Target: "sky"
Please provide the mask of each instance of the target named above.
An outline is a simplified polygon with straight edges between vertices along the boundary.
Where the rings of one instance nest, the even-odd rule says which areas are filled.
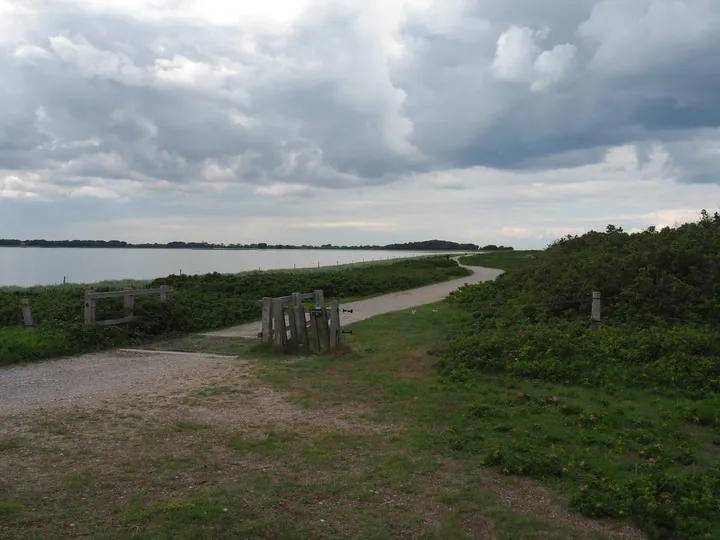
[[[0,0],[0,238],[117,239],[133,242],[202,241],[227,243],[376,244],[436,239],[541,249],[559,237],[617,225],[633,231],[696,220],[702,209],[720,210],[720,1],[711,0],[262,0]]]

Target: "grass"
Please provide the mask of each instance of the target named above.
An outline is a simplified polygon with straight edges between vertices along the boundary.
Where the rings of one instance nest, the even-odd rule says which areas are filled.
[[[501,269],[507,271],[524,266],[541,251],[501,251],[476,254],[460,257],[459,263],[470,266],[477,266]]]
[[[483,466],[477,450],[453,448],[454,432],[468,419],[468,408],[492,404],[512,390],[491,377],[481,389],[437,385],[435,365],[451,327],[466,320],[462,311],[443,303],[365,320],[352,326],[353,335],[343,335],[350,353],[304,359],[266,356],[257,361],[251,348],[232,364],[232,371],[188,389],[187,399],[136,396],[95,410],[44,412],[3,422],[4,436],[13,441],[0,456],[0,466],[9,473],[0,479],[0,528],[5,538],[189,539],[232,538],[304,539],[328,538],[389,539],[605,539],[622,530],[632,539],[640,536],[616,522],[587,520],[564,512],[565,494],[555,494],[531,480],[504,477]],[[514,436],[512,431],[488,430],[492,438]],[[487,419],[491,426],[514,418]]]

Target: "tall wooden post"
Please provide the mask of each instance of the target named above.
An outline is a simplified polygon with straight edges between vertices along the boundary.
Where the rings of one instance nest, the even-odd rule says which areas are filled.
[[[293,292],[295,293],[292,293],[292,304],[293,308],[301,307],[302,303],[301,293],[297,292]]]
[[[330,334],[328,318],[328,311],[323,308],[319,317],[318,318],[318,323],[320,346],[320,352],[327,352],[330,347]]]
[[[284,307],[281,299],[273,299],[273,342],[276,347],[284,347],[287,341],[287,337],[285,320]]]
[[[163,291],[159,293],[160,299],[160,301],[164,303],[167,302],[168,298],[168,294],[170,291],[170,287],[168,286],[161,286],[161,289],[163,289]]]
[[[323,290],[315,290],[314,293],[315,307],[318,307],[325,308],[324,294]]]
[[[34,324],[33,323],[33,319],[30,306],[30,300],[25,296],[22,300],[21,306],[23,318],[24,327],[29,329],[33,328]]]
[[[134,312],[135,300],[135,296],[130,290],[123,296],[125,315],[128,316],[133,316]]]
[[[267,344],[271,344],[273,340],[272,337],[272,298],[268,297],[264,297],[262,300],[262,333],[261,342]]]
[[[330,349],[336,349],[340,347],[341,326],[340,323],[340,309],[338,300],[332,300],[330,312]]]
[[[601,292],[595,290],[592,294],[591,322],[591,329],[596,330],[600,327],[602,319]]]
[[[309,353],[310,351],[308,340],[306,312],[305,307],[301,305],[293,308],[294,314],[294,320],[296,327],[296,332],[299,349]]]
[[[85,324],[95,324],[96,320],[96,304],[97,300],[92,296],[92,291],[88,289],[85,293],[84,314]]]
[[[318,316],[317,318],[312,312],[310,315],[310,325],[312,341],[312,351],[317,353],[321,352],[320,338],[319,333]]]
[[[288,317],[288,327],[290,334],[290,338],[288,344],[293,351],[299,351],[299,347],[297,327],[295,317],[296,315],[293,307],[288,307],[284,309],[286,309]]]

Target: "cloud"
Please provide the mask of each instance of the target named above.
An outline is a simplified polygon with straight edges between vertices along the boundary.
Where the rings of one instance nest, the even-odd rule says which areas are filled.
[[[720,4],[711,0],[549,0],[542,2],[527,0],[267,0],[261,3],[202,0],[0,0],[0,225],[31,237],[6,217],[31,205],[50,204],[59,210],[24,226],[38,236],[83,231],[85,216],[69,209],[103,208],[103,218],[135,228],[143,220],[196,220],[197,227],[143,229],[205,236],[210,241],[221,230],[244,236],[243,230],[217,224],[281,216],[303,233],[338,239],[366,235],[393,241],[435,236],[430,219],[441,220],[451,239],[475,231],[522,240],[592,226],[598,200],[605,206],[599,217],[625,216],[639,227],[658,212],[684,211],[714,201],[720,143],[720,81],[716,66],[720,40]],[[320,200],[333,217],[310,215]],[[306,224],[345,223],[344,227],[310,227]],[[628,201],[626,191],[644,194]],[[493,213],[504,204],[503,219]]]

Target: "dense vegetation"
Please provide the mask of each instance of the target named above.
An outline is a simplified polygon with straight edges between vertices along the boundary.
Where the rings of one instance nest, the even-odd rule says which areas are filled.
[[[480,393],[499,385],[507,389],[504,399],[468,407],[462,421],[450,429],[449,441],[457,451],[481,453],[485,463],[510,474],[529,475],[564,487],[573,508],[589,516],[624,516],[641,526],[649,538],[719,538],[720,531],[720,341],[717,330],[720,319],[720,216],[704,214],[698,223],[631,234],[610,225],[604,233],[592,232],[579,237],[566,237],[489,284],[465,287],[451,295],[451,301],[472,313],[473,322],[458,331],[441,366],[441,379],[448,384],[476,385]],[[603,292],[603,325],[595,331],[589,325],[592,291]]]
[[[434,240],[383,245],[344,246],[325,244],[320,246],[256,243],[252,244],[193,242],[174,241],[167,243],[143,243],[135,244],[117,240],[50,240],[38,239],[30,240],[8,239],[0,239],[0,247],[34,247],[57,248],[132,248],[155,249],[302,249],[357,250],[402,250],[425,251],[474,251],[479,249],[478,245],[469,243],[459,243],[441,240]],[[489,245],[479,248],[485,251],[504,250],[512,250],[512,247]]]
[[[158,297],[137,297],[135,312],[143,318],[134,325],[95,328],[83,325],[83,307],[84,287],[62,286],[0,291],[0,365],[70,354],[154,338],[225,327],[260,319],[260,298],[282,296],[295,292],[308,292],[322,288],[327,298],[347,298],[372,295],[404,290],[467,275],[467,270],[459,267],[456,262],[446,257],[430,257],[362,267],[304,272],[254,272],[232,275],[210,274],[199,276],[177,275],[155,280],[147,286],[153,288],[168,284],[174,291],[168,304],[160,304]],[[121,298],[98,301],[98,320],[123,317],[123,308]],[[29,298],[37,328],[32,332],[18,328],[22,323],[20,305],[23,295]],[[97,287],[96,291],[113,290],[108,287]]]
[[[524,266],[533,260],[541,252],[537,251],[513,251],[512,249],[490,250],[483,248],[483,251],[494,251],[490,253],[481,253],[463,256],[459,258],[460,263],[465,265],[501,269],[506,271]]]

